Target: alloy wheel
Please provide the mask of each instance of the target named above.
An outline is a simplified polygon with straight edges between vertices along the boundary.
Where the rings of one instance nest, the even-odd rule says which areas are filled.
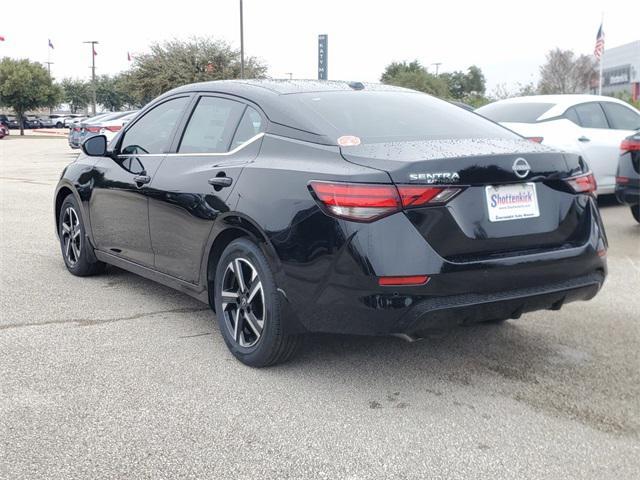
[[[263,333],[266,317],[266,310],[263,286],[257,270],[250,261],[244,258],[236,258],[227,265],[223,276],[221,297],[222,309],[221,313],[224,317],[224,322],[235,343],[242,347],[248,348],[257,344]]]
[[[64,254],[66,259],[70,266],[74,266],[79,261],[82,247],[82,232],[78,215],[74,208],[69,206],[64,210],[61,226],[61,234]]]

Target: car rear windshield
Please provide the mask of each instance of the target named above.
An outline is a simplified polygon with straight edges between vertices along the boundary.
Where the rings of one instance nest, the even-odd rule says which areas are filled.
[[[498,102],[481,107],[476,110],[477,113],[496,122],[527,123],[535,123],[539,117],[555,105],[552,103],[525,103],[521,102],[515,103],[504,103]]]
[[[354,136],[359,138],[361,143],[374,143],[421,140],[472,138],[521,138],[511,132],[471,112],[425,94],[415,92],[401,92],[333,91],[284,95],[285,99],[295,111],[307,117],[317,132],[335,139],[344,136]]]

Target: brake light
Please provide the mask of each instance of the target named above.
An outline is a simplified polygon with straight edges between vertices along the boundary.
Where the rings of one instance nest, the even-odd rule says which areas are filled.
[[[566,179],[566,182],[571,186],[575,193],[593,193],[597,190],[597,186],[595,178],[591,172]]]
[[[356,221],[369,222],[399,211],[404,208],[413,208],[428,205],[443,204],[452,199],[462,189],[455,187],[437,187],[412,185],[398,186],[386,184],[367,184],[312,181],[309,185],[310,190],[325,212],[336,217]]]
[[[630,182],[630,178],[628,177],[620,176],[616,176],[616,183],[619,184],[627,184]]]
[[[427,275],[415,275],[413,276],[391,276],[379,277],[378,282],[379,286],[400,286],[419,285],[423,285],[428,282],[429,278]]]
[[[538,136],[534,137],[525,137],[526,139],[536,143],[542,143],[544,139],[544,137],[541,137]]]
[[[87,126],[89,127],[85,127],[85,130],[92,133],[99,133],[100,131],[100,127],[95,127]]]
[[[640,151],[640,140],[630,139],[626,139],[621,142],[620,148],[623,154],[624,153],[632,151]]]
[[[117,132],[123,127],[121,126],[106,126],[105,129],[111,132]]]

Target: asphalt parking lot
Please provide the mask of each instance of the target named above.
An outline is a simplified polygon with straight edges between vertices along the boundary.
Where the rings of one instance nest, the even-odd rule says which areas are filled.
[[[0,140],[0,387],[0,479],[135,478],[403,478],[512,478],[637,478],[640,467],[640,231],[627,209],[608,201],[601,207],[610,242],[608,279],[602,292],[591,302],[568,305],[559,312],[539,312],[505,324],[461,328],[443,336],[410,344],[396,338],[367,338],[317,335],[309,338],[302,353],[289,364],[259,371],[242,366],[226,349],[211,310],[189,297],[115,268],[100,277],[77,278],[66,273],[52,224],[52,194],[62,168],[76,157],[63,138],[11,138]]]

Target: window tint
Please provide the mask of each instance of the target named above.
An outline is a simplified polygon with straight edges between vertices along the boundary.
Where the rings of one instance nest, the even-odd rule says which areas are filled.
[[[606,118],[602,109],[599,104],[594,102],[595,103],[590,103],[580,104],[573,107],[578,117],[580,125],[586,128],[609,128]]]
[[[496,138],[517,139],[521,137],[477,115],[449,103],[421,93],[368,91],[352,92],[342,92],[334,91],[283,95],[283,102],[288,102],[290,109],[311,122],[315,131],[335,139],[348,135],[358,136],[362,143],[371,143],[418,140],[468,138]]]
[[[183,111],[189,100],[188,96],[170,100],[159,105],[148,112],[141,118],[129,129],[125,132],[121,150],[122,154],[141,154],[148,153],[153,154],[164,153],[170,145],[172,133],[183,112]]]
[[[259,113],[255,109],[248,105],[239,124],[234,137],[232,145],[232,149],[244,143],[263,131],[262,119]]]
[[[535,123],[539,117],[555,105],[552,103],[525,103],[498,102],[478,108],[475,112],[496,122],[533,123]]]
[[[604,109],[612,129],[635,130],[640,128],[640,115],[629,108],[621,105],[610,102],[602,102],[602,106]]]
[[[211,97],[201,97],[188,123],[181,141],[179,152],[184,153],[221,153],[227,151],[232,136],[238,123],[239,118],[244,108],[244,104],[223,98]]]
[[[576,112],[574,108],[572,107],[567,110],[563,116],[577,125],[580,125],[580,121]]]

